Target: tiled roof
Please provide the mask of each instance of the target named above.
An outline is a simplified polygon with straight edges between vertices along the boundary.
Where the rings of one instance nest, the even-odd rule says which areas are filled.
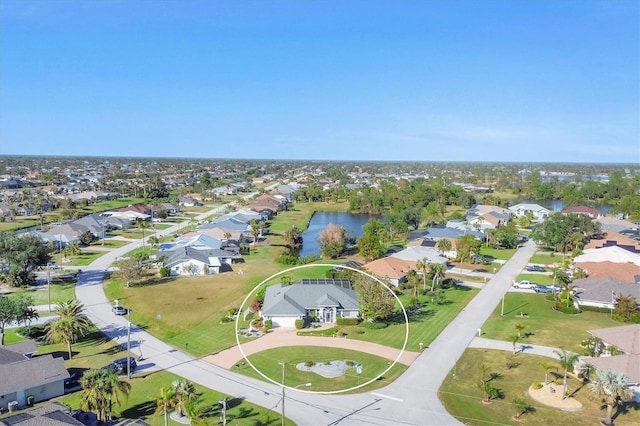
[[[369,272],[379,277],[386,277],[396,279],[400,279],[404,278],[409,270],[416,270],[416,261],[409,261],[393,257],[384,257],[363,265],[363,268]]]
[[[604,278],[608,277],[628,283],[635,283],[636,276],[640,274],[640,268],[636,265],[632,263],[617,263],[606,261],[602,262],[581,262],[572,264],[573,268],[580,268],[586,271],[589,278]]]
[[[585,362],[592,365],[600,370],[610,370],[625,374],[629,380],[630,383],[640,383],[640,355],[634,354],[633,355],[625,354],[621,355],[600,357],[588,357],[581,359]]]
[[[613,345],[628,354],[640,355],[640,324],[632,324],[616,327],[612,327],[601,329],[591,330],[587,331],[594,336],[599,337],[605,344]]]

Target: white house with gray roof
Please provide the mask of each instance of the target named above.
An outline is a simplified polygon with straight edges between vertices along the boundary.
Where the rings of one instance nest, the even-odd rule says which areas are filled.
[[[328,280],[303,280],[299,283],[288,285],[279,284],[270,286],[266,289],[261,315],[266,320],[271,320],[274,327],[294,327],[297,319],[309,320],[314,319],[322,323],[336,324],[338,317],[349,318],[359,318],[360,314],[358,296],[347,280]]]
[[[534,203],[520,203],[509,207],[509,210],[517,217],[527,216],[527,214],[531,214],[535,220],[544,220],[548,217],[551,212],[550,210],[544,207]]]
[[[179,275],[199,275],[216,274],[232,270],[231,266],[234,259],[241,259],[240,255],[219,249],[199,250],[186,246],[179,249],[167,252],[167,258],[163,263],[170,271],[170,275],[174,276]]]

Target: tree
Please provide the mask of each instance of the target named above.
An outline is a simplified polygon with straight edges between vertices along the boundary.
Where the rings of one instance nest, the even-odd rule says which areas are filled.
[[[478,386],[482,391],[484,395],[483,401],[486,403],[490,403],[494,399],[499,398],[501,393],[499,389],[494,386],[490,381],[481,380],[478,385]]]
[[[613,406],[620,405],[625,401],[633,397],[633,392],[628,386],[628,378],[622,373],[614,372],[610,370],[596,370],[596,378],[590,382],[588,386],[590,394],[590,398],[595,400],[602,401],[606,404],[606,416],[605,421],[607,425],[612,425],[612,416]]]
[[[126,283],[126,286],[129,287],[131,283],[136,281],[141,278],[142,274],[142,269],[140,263],[136,259],[132,258],[124,259],[118,262],[118,269],[115,274],[116,278]]]
[[[346,230],[343,226],[330,223],[320,234],[318,241],[323,257],[336,258],[342,254],[346,248],[347,240]]]
[[[107,369],[100,369],[98,370],[91,370],[83,374],[80,382],[83,389],[81,403],[81,408],[88,411],[93,411],[96,413],[98,422],[104,422],[110,419],[114,404],[120,405],[119,394],[129,395],[131,388],[130,383],[120,380],[118,376],[113,370]]]
[[[34,302],[34,297],[30,294],[24,293],[20,293],[14,298],[15,320],[18,324],[24,323],[26,325],[27,322],[39,317],[38,311],[33,308]]]
[[[259,221],[255,220],[251,220],[250,225],[250,232],[253,237],[253,244],[255,245],[256,242],[261,233],[261,226]]]
[[[366,319],[370,321],[374,321],[389,317],[393,313],[395,305],[395,299],[390,290],[379,283],[365,276],[358,274],[354,281],[354,288],[358,294],[361,314]]]
[[[416,267],[422,272],[423,282],[423,292],[426,293],[426,283],[427,273],[426,271],[429,265],[427,257],[419,260],[416,263]]]
[[[444,256],[444,253],[451,251],[452,247],[452,244],[450,240],[446,238],[441,238],[437,243],[437,248]]]
[[[548,363],[542,362],[538,364],[544,369],[545,375],[544,380],[544,384],[547,384],[548,382],[548,372],[551,370],[557,370],[557,367],[550,364]]]
[[[435,288],[435,284],[445,275],[446,267],[444,264],[436,263],[431,263],[433,264],[429,264],[430,273],[432,276],[432,283],[430,291],[433,293]]]
[[[385,253],[385,248],[381,243],[379,237],[376,235],[363,234],[357,244],[360,253],[367,261],[371,261],[383,257]]]
[[[513,335],[511,336],[510,336],[509,340],[512,344],[513,350],[513,354],[516,354],[517,350],[516,351],[517,343],[520,340],[520,336],[518,335]]]
[[[187,403],[197,400],[197,395],[196,390],[194,384],[187,380],[176,380],[172,382],[173,389],[173,393],[175,400],[175,405],[178,409],[178,413],[181,417],[185,415]]]
[[[292,226],[285,231],[283,235],[283,239],[291,251],[299,250],[303,243],[302,232],[298,227]]]
[[[632,322],[634,317],[638,317],[638,304],[636,298],[632,296],[621,295],[616,298],[615,303],[615,307],[614,312],[615,316],[625,322]]]
[[[149,224],[147,221],[143,220],[138,220],[136,223],[136,227],[141,230],[142,234],[142,245],[144,248],[145,244],[145,230],[149,228]]]
[[[7,282],[11,287],[30,286],[35,283],[35,270],[40,266],[47,265],[50,261],[50,246],[37,235],[29,234],[19,235],[12,232],[0,232],[0,264],[3,265],[0,269],[0,280]]]
[[[53,343],[66,343],[70,360],[72,357],[72,343],[75,343],[78,339],[86,334],[92,325],[90,321],[86,315],[82,313],[84,306],[76,300],[70,301],[60,303],[54,310],[59,317],[46,325],[46,341]]]
[[[560,351],[554,350],[554,354],[558,355],[561,367],[564,369],[563,384],[563,394],[562,398],[565,399],[566,397],[568,386],[567,382],[567,378],[569,370],[573,371],[575,365],[579,359],[579,355],[575,353],[569,352],[562,349]]]
[[[97,240],[97,238],[94,234],[89,231],[85,231],[80,235],[78,239],[82,245],[87,246],[88,246],[92,243]]]
[[[515,325],[515,328],[518,334],[517,334],[520,339],[521,336],[522,330],[523,332],[525,328],[521,323],[520,325],[519,323]]]
[[[482,243],[478,240],[471,234],[467,234],[456,240],[456,249],[457,247],[458,260],[462,262],[470,261],[472,255],[477,254],[480,248]]]
[[[164,425],[168,426],[168,412],[171,408],[175,406],[175,399],[174,388],[171,386],[165,386],[160,389],[160,396],[156,400],[156,407],[155,414],[162,412],[164,416]]]
[[[514,416],[515,419],[519,420],[522,416],[523,415],[533,410],[533,406],[532,408],[524,399],[519,398],[515,398],[513,401],[513,405],[515,409],[516,413]]]
[[[6,296],[0,296],[0,346],[4,345],[4,333],[5,327],[16,319],[17,315],[17,308],[15,300]]]

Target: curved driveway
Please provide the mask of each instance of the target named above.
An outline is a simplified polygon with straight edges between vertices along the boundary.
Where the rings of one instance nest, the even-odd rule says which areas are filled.
[[[286,416],[298,424],[303,425],[449,425],[460,423],[445,410],[438,397],[438,390],[445,378],[496,306],[505,292],[536,250],[535,244],[530,241],[519,250],[481,290],[467,306],[422,353],[403,375],[393,383],[374,392],[349,395],[322,395],[290,390],[287,395]],[[162,342],[132,324],[131,332],[132,352],[145,358],[139,363],[139,369],[164,369],[199,384],[270,409],[279,410],[281,391],[280,387],[240,375],[188,355]],[[115,250],[99,258],[80,274],[75,296],[85,305],[87,313],[91,320],[110,337],[125,345],[127,340],[127,319],[111,314],[111,304],[104,295],[102,284],[106,270],[116,258],[130,251],[136,243]],[[175,227],[164,230],[162,234],[174,232]]]

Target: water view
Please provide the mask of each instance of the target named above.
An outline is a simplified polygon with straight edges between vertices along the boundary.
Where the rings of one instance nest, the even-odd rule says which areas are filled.
[[[318,239],[321,232],[331,223],[343,226],[347,231],[349,235],[359,239],[362,234],[363,227],[369,219],[377,216],[366,214],[356,214],[340,212],[316,212],[313,216],[306,231],[302,234],[303,240],[303,246],[299,253],[300,257],[313,256],[322,254],[318,243]]]

